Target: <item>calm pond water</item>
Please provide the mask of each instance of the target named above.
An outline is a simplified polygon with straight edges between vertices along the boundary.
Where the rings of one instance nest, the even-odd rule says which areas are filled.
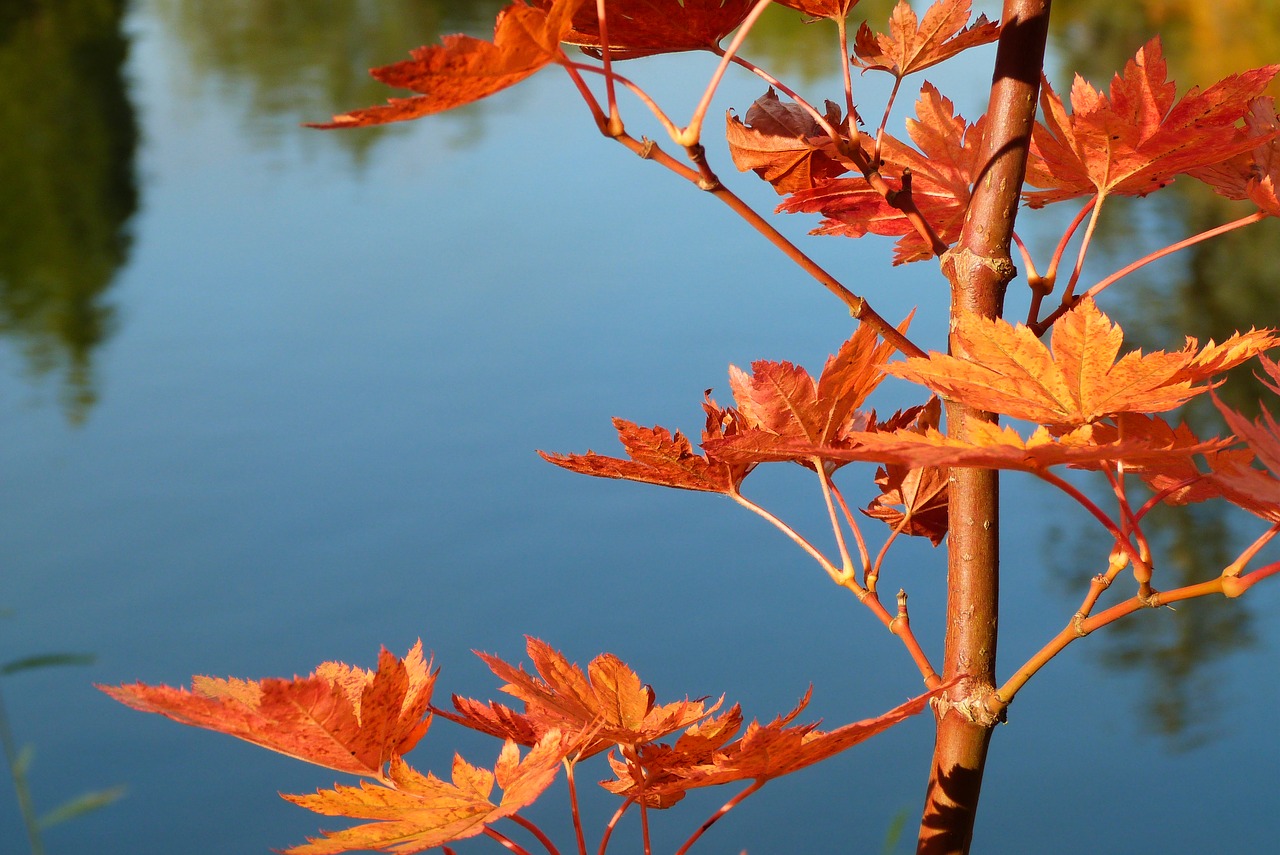
[[[524,634],[538,635],[583,664],[604,649],[620,655],[665,698],[724,694],[761,719],[788,710],[813,682],[812,716],[833,725],[883,712],[920,688],[900,648],[782,537],[723,499],[571,476],[539,460],[534,449],[614,451],[610,415],[697,431],[704,388],[727,400],[726,366],[769,357],[816,367],[852,330],[839,306],[718,205],[596,136],[565,78],[551,72],[467,111],[382,132],[318,133],[297,126],[386,96],[362,71],[458,28],[483,34],[496,3],[251,0],[212,4],[191,0],[37,0],[0,11],[1,183],[9,200],[0,216],[0,448],[3,662],[51,652],[92,653],[93,665],[23,671],[0,681],[15,738],[34,749],[28,779],[39,811],[89,790],[126,786],[123,799],[44,833],[48,853],[264,853],[336,825],[276,797],[332,784],[333,773],[121,707],[91,688],[94,682],[186,683],[192,673],[254,677],[305,673],[328,658],[371,665],[381,644],[401,654],[420,636],[444,668],[438,691],[491,698],[497,686],[472,649],[521,660]],[[1259,585],[1244,603],[1198,603],[1137,618],[1067,651],[1020,696],[993,747],[977,835],[981,853],[1263,852],[1280,834],[1276,808],[1280,585]],[[694,852],[881,852],[896,816],[915,824],[931,745],[928,721],[910,721],[827,765],[772,784],[715,828]],[[1006,674],[1066,622],[1104,551],[1081,515],[1046,491],[1007,478],[1002,657]],[[1277,320],[1275,228],[1231,246],[1164,265],[1108,306],[1138,334],[1164,343]],[[895,319],[920,303],[915,329],[937,342],[944,329],[936,267],[889,268],[887,241],[809,240],[814,255]],[[1221,213],[1210,200],[1175,197],[1149,205],[1103,252],[1122,262]],[[942,553],[911,543],[896,556],[887,584],[906,586],[925,648],[940,650]],[[772,20],[758,42],[765,58],[818,99],[840,91],[803,28]],[[1200,516],[1191,527],[1161,526],[1170,572],[1208,575],[1215,552],[1258,527]],[[810,481],[786,470],[756,475],[752,494],[820,540],[824,514]],[[687,84],[710,73],[706,57],[677,57],[630,66],[678,115],[692,106]],[[473,762],[491,762],[496,745],[440,722],[412,759],[440,771],[456,746]],[[669,851],[731,793],[717,791],[657,820],[656,851]],[[984,53],[946,78],[965,116],[981,111]],[[0,852],[27,851],[12,784],[0,780]],[[728,82],[716,109],[745,109],[764,87],[740,76]],[[1086,9],[1066,13],[1086,41],[1108,30]],[[534,816],[562,834],[565,813],[553,794]],[[736,186],[759,207],[776,204],[769,188],[743,178]],[[881,411],[909,402],[904,388],[886,385]],[[1053,237],[1049,224],[1026,232],[1043,256]],[[613,808],[592,803],[593,833]],[[798,239],[813,220],[780,221]],[[1227,258],[1232,282],[1208,289]],[[1111,55],[1122,58],[1142,42],[1122,39]],[[483,839],[459,852],[498,851]],[[639,849],[624,833],[614,851]]]

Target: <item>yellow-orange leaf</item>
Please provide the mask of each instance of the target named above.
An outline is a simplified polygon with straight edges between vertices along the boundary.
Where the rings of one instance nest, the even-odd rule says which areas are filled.
[[[368,671],[336,662],[322,664],[310,677],[254,681],[196,677],[190,690],[140,684],[98,687],[117,700],[139,710],[158,713],[182,723],[222,732],[307,762],[348,773],[381,778],[386,762],[409,751],[427,731],[430,721],[426,716],[437,672],[424,659],[420,640],[402,660],[383,649],[377,671]]]
[[[512,815],[533,802],[553,782],[561,763],[573,747],[571,741],[558,732],[550,731],[521,759],[515,742],[506,741],[493,771],[473,766],[455,755],[451,783],[413,769],[398,757],[391,762],[388,787],[364,782],[358,787],[340,785],[308,795],[283,795],[287,800],[321,814],[376,820],[341,831],[325,832],[324,836],[285,850],[286,855],[325,855],[368,850],[399,853],[414,853],[478,835],[488,824]],[[495,781],[504,792],[497,805],[489,799]]]
[[[1166,412],[1209,389],[1200,383],[1276,345],[1280,340],[1271,329],[1237,334],[1221,344],[1210,342],[1201,351],[1196,340],[1189,337],[1183,350],[1169,353],[1132,351],[1117,359],[1123,340],[1122,331],[1090,300],[1083,300],[1054,325],[1051,348],[1044,345],[1029,328],[967,314],[960,316],[953,336],[955,355],[936,353],[885,366],[889,373],[923,384],[944,397],[1009,416],[1060,428],[1081,426],[1120,412]]]

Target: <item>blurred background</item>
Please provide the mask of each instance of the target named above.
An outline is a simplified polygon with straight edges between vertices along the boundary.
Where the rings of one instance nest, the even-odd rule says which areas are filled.
[[[0,777],[0,849],[29,852],[23,819],[70,804],[72,818],[39,831],[44,852],[262,854],[336,825],[276,797],[334,783],[334,773],[121,707],[91,688],[94,682],[186,683],[193,673],[247,677],[304,674],[330,658],[371,666],[381,644],[401,654],[420,636],[443,668],[437,696],[495,697],[498,683],[470,650],[521,660],[525,633],[539,636],[583,664],[604,649],[623,657],[664,699],[723,694],[763,720],[789,709],[813,682],[812,717],[833,725],[878,714],[921,689],[903,649],[779,534],[721,498],[572,476],[540,461],[534,450],[616,452],[610,416],[698,432],[704,388],[727,402],[726,366],[771,358],[817,367],[852,331],[844,310],[716,202],[599,137],[569,81],[555,69],[478,105],[408,125],[337,133],[299,127],[394,95],[365,74],[453,31],[491,36],[494,0],[8,0],[0,11],[0,343],[0,557],[0,728],[10,737],[14,774]],[[1241,601],[1199,600],[1128,619],[1067,650],[1021,694],[993,743],[976,840],[983,853],[1262,852],[1280,833],[1273,802],[1280,752],[1276,731],[1279,586],[1261,584]],[[823,766],[771,784],[714,828],[695,852],[910,852],[931,748],[928,721],[913,720]],[[1280,58],[1277,2],[1058,2],[1048,76],[1064,94],[1076,69],[1099,87],[1158,29],[1180,90]],[[1274,219],[1143,269],[1102,301],[1136,346],[1162,348],[1280,321],[1280,232]],[[1069,620],[1108,547],[1079,508],[1029,480],[1007,476],[1001,660],[1008,674]],[[804,237],[817,219],[791,217],[778,225],[892,320],[918,306],[916,340],[942,345],[946,290],[932,263],[890,269],[889,241]],[[1175,240],[1246,213],[1186,180],[1148,200],[1110,202],[1086,281]],[[1164,588],[1210,577],[1262,529],[1257,521],[1212,507],[1152,518]],[[834,28],[775,8],[752,35],[746,54],[818,103],[841,92]],[[899,547],[882,585],[909,590],[914,627],[935,660],[941,656],[943,553],[913,542]],[[625,69],[678,117],[692,110],[714,59],[690,55],[635,61]],[[820,495],[800,469],[754,474],[749,494],[827,546]],[[992,47],[908,81],[934,80],[971,121],[984,109]],[[476,764],[492,763],[498,745],[441,721],[411,759],[442,772],[455,748]],[[656,819],[656,851],[670,851],[731,794],[710,792]],[[1073,210],[1050,210],[1018,223],[1042,268]],[[755,206],[771,210],[778,197],[711,144],[712,165]],[[732,74],[712,109],[744,112],[766,86]],[[887,88],[872,76],[854,78],[863,113],[877,116]],[[558,789],[532,815],[562,837],[568,816]],[[906,385],[888,381],[874,401],[882,412],[916,402]],[[1261,392],[1245,371],[1223,394],[1251,412]],[[844,489],[865,505],[871,474],[849,466]],[[882,29],[891,3],[864,0],[854,12]],[[623,102],[634,135],[660,133],[634,102]],[[593,798],[587,828],[597,835],[613,806]],[[1013,285],[1009,314],[1025,313],[1026,295]],[[1187,415],[1213,431],[1212,410]],[[614,850],[635,851],[626,827]],[[483,839],[458,851],[496,851]]]

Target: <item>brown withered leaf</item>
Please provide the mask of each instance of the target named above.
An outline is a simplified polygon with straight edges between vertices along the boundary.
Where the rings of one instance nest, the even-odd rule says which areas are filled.
[[[482,99],[522,81],[562,56],[559,45],[569,31],[571,18],[585,0],[552,0],[534,8],[519,0],[500,12],[496,20],[494,42],[488,42],[460,34],[443,36],[441,45],[422,47],[411,51],[412,59],[371,70],[372,76],[390,86],[408,89],[422,94],[408,98],[391,98],[388,103],[334,116],[330,122],[308,125],[320,129],[351,128],[409,120],[445,111]]]
[[[899,0],[891,15],[889,35],[874,33],[866,23],[862,24],[855,38],[855,53],[852,59],[865,70],[885,71],[900,79],[912,73],[940,63],[970,48],[996,41],[999,36],[999,23],[989,21],[982,15],[968,27],[971,11],[971,0],[939,0],[930,7],[921,21],[906,0]]]
[[[411,750],[428,730],[430,719],[426,717],[437,672],[424,659],[420,640],[402,660],[382,649],[377,671],[354,668],[338,661],[322,664],[310,677],[254,681],[195,677],[190,690],[140,684],[97,687],[122,703],[144,712],[155,712],[185,724],[219,731],[304,761],[351,774],[382,777],[386,762]]]
[[[610,52],[612,59],[629,59],[667,53],[697,50],[715,50],[722,39],[739,26],[755,4],[753,0],[609,0],[606,11]],[[563,41],[580,47],[586,52],[599,57],[602,47],[596,4],[588,1],[574,14],[572,30],[563,37]],[[551,5],[553,0],[535,0],[541,6]]]
[[[741,120],[730,112],[727,117],[726,137],[735,166],[741,171],[753,170],[782,194],[808,189],[825,180],[834,178],[849,171],[849,167],[841,162],[835,143],[811,115],[796,104],[782,102],[771,87],[765,95],[755,101]],[[828,100],[825,118],[832,127],[839,128],[843,123],[838,106]]]
[[[392,761],[389,777],[391,787],[364,782],[358,787],[340,785],[308,795],[283,795],[287,800],[321,814],[375,820],[346,830],[326,832],[304,844],[284,850],[285,855],[326,855],[367,850],[413,854],[477,835],[493,822],[512,815],[532,803],[551,785],[565,757],[572,749],[572,741],[558,732],[550,731],[521,759],[515,742],[505,742],[493,771],[476,767],[455,755],[451,782],[417,772],[398,757]],[[504,791],[496,805],[490,798],[495,783]]]
[[[970,125],[954,111],[954,104],[930,84],[925,82],[916,105],[916,118],[907,121],[908,131],[918,150],[888,134],[882,136],[882,174],[895,191],[903,189],[902,174],[911,171],[911,200],[943,242],[951,244],[958,238],[971,195],[971,186],[981,168],[981,143],[985,128],[985,117]],[[918,233],[909,219],[861,175],[828,180],[807,190],[797,190],[777,208],[781,212],[822,213],[826,218],[812,234],[860,237],[868,233],[901,238],[895,246],[894,265],[933,258],[932,247]]]
[[[1261,95],[1280,68],[1275,64],[1228,77],[1202,92],[1196,87],[1177,100],[1175,83],[1170,81],[1159,38],[1145,44],[1112,82],[1109,95],[1102,94],[1077,75],[1071,91],[1071,114],[1046,80],[1041,89],[1041,120],[1033,131],[1026,181],[1044,190],[1025,193],[1031,207],[1083,196],[1131,195],[1142,196],[1168,184],[1177,175],[1208,167],[1253,150],[1261,141],[1241,124],[1251,100]]]
[[[953,337],[955,355],[936,353],[886,365],[887,372],[926,386],[942,396],[1005,415],[1059,428],[1080,426],[1120,412],[1165,412],[1208,390],[1208,386],[1196,385],[1280,343],[1273,330],[1257,330],[1235,335],[1218,345],[1210,341],[1203,349],[1189,336],[1183,351],[1143,353],[1135,350],[1116,360],[1124,339],[1122,332],[1089,298],[1064,314],[1054,326],[1050,349],[1027,327],[965,313],[958,318]]]
[[[590,662],[586,673],[544,642],[531,637],[527,639],[527,651],[539,677],[534,676],[492,655],[477,653],[496,675],[508,682],[501,689],[525,703],[523,713],[493,702],[487,704],[469,699],[453,697],[457,715],[440,711],[441,715],[466,726],[526,745],[535,743],[551,731],[563,732],[580,744],[573,751],[585,758],[617,744],[630,745],[648,742],[691,725],[714,712],[719,702],[708,708],[701,700],[686,700],[658,706],[653,693],[625,664],[612,654],[602,654]]]

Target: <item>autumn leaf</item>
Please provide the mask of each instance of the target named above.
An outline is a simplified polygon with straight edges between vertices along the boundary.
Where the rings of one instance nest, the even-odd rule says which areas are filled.
[[[368,671],[337,662],[322,663],[310,677],[254,681],[195,677],[190,690],[140,684],[97,687],[122,703],[142,711],[158,713],[182,723],[222,732],[301,760],[343,772],[381,778],[386,762],[411,750],[427,731],[431,719],[425,718],[437,673],[423,657],[420,640],[401,661],[383,648],[376,671]]]
[[[1063,315],[1054,326],[1051,348],[1044,345],[1028,327],[966,313],[958,317],[953,336],[954,355],[936,353],[886,365],[886,372],[924,385],[944,397],[1009,416],[1059,428],[1079,427],[1112,414],[1131,412],[1161,412],[1175,408],[1209,388],[1200,383],[1280,343],[1271,329],[1234,334],[1220,345],[1210,341],[1203,349],[1189,336],[1182,351],[1150,353],[1133,351],[1116,360],[1123,342],[1123,332],[1087,298]]]
[[[1247,456],[1214,466],[1211,478],[1224,497],[1233,503],[1271,522],[1280,522],[1280,424],[1266,407],[1256,421],[1251,421],[1224,404],[1214,395],[1214,402],[1226,421],[1228,426],[1248,447]],[[1280,372],[1273,361],[1264,360],[1264,365],[1273,378],[1280,379]],[[1250,464],[1255,457],[1268,471],[1252,468]]]
[[[853,7],[857,5],[860,0],[773,0],[776,4],[790,8],[816,19],[842,20],[846,18]]]
[[[606,10],[611,59],[629,59],[674,52],[717,49],[721,40],[740,25],[755,4],[753,0],[609,0]],[[572,29],[561,39],[598,57],[602,47],[596,4],[588,1],[574,16]],[[554,6],[553,0],[537,0],[539,6]]]
[[[881,520],[895,530],[907,535],[928,537],[935,547],[941,543],[948,529],[948,495],[949,469],[942,467],[912,467],[899,464],[888,464],[876,471],[875,483],[881,492],[863,511],[867,516]],[[915,421],[906,430],[921,433],[940,427],[941,401],[935,397],[922,409]]]
[[[415,853],[480,834],[488,824],[512,815],[536,800],[552,783],[563,760],[573,748],[572,741],[558,731],[549,731],[521,760],[516,743],[506,741],[493,771],[473,766],[455,755],[451,783],[413,769],[398,757],[391,762],[388,786],[364,782],[358,787],[340,785],[308,795],[283,795],[287,800],[320,814],[376,820],[341,831],[325,832],[323,837],[309,839],[309,843],[285,849],[285,855],[328,855],[356,851]],[[496,805],[490,797],[495,782],[504,791]]]
[[[417,48],[411,52],[412,59],[371,70],[371,76],[390,86],[408,89],[423,94],[409,98],[391,98],[389,103],[334,116],[331,122],[312,124],[308,127],[324,129],[360,127],[414,119],[448,110],[482,99],[522,81],[563,56],[559,44],[569,31],[571,18],[585,0],[556,0],[532,7],[519,0],[498,13],[493,43],[459,34],[444,36],[441,45]]]
[[[673,434],[663,427],[642,427],[615,417],[612,421],[629,458],[625,460],[594,453],[560,455],[539,451],[539,455],[545,460],[570,471],[600,477],[630,480],[689,490],[729,494],[735,491],[744,473],[694,452],[690,441],[678,431]]]
[[[1146,459],[1142,462],[1128,461],[1125,471],[1135,473],[1154,491],[1163,494],[1162,501],[1173,506],[1204,501],[1222,496],[1221,489],[1210,476],[1218,469],[1248,465],[1253,458],[1251,451],[1221,447],[1227,443],[1218,440],[1202,441],[1188,425],[1182,424],[1174,427],[1158,416],[1131,413],[1119,415],[1113,418],[1119,433],[1129,440],[1141,436],[1151,445],[1177,452]],[[1204,471],[1196,465],[1198,455],[1206,461],[1209,470]]]
[[[754,102],[742,120],[728,114],[726,136],[735,166],[741,171],[753,170],[782,194],[813,188],[816,184],[848,172],[850,168],[840,161],[836,145],[810,114],[798,105],[781,102],[771,87],[766,94]],[[834,129],[844,124],[838,106],[828,100],[825,118]]]
[[[882,138],[882,172],[890,186],[900,193],[904,186],[901,175],[911,174],[911,200],[943,242],[950,244],[958,238],[971,194],[971,187],[982,166],[981,142],[985,129],[985,118],[971,125],[955,112],[953,103],[927,82],[922,88],[916,107],[917,118],[907,121],[908,131],[918,150],[886,133]],[[860,175],[834,179],[794,193],[778,207],[778,211],[820,213],[827,217],[812,234],[860,237],[868,233],[901,237],[895,248],[894,265],[933,258],[933,251],[903,212]]]
[[[875,329],[864,324],[829,358],[816,382],[804,368],[785,362],[756,361],[750,374],[730,366],[730,384],[739,411],[748,427],[822,444],[837,443],[850,431],[865,429],[871,416],[858,409],[883,378],[882,366],[895,351],[888,343],[878,343]],[[898,328],[904,333],[910,322],[909,317]]]
[[[1084,195],[1145,195],[1167,184],[1177,175],[1217,164],[1256,148],[1258,141],[1241,123],[1251,99],[1261,95],[1280,67],[1273,65],[1230,76],[1202,92],[1196,87],[1177,100],[1175,84],[1169,80],[1159,38],[1145,44],[1111,82],[1110,95],[1104,95],[1077,75],[1071,91],[1071,114],[1047,82],[1042,85],[1041,110],[1043,121],[1034,128],[1026,181],[1045,190],[1028,192],[1025,197],[1032,208]]]
[[[1207,183],[1219,194],[1227,198],[1237,200],[1250,199],[1267,215],[1280,217],[1280,199],[1276,196],[1280,187],[1280,115],[1276,111],[1274,97],[1264,96],[1252,100],[1245,118],[1248,133],[1260,143],[1255,148],[1216,165],[1191,171],[1192,176]]]
[[[602,654],[590,662],[586,673],[544,642],[531,637],[527,639],[527,651],[539,676],[535,677],[493,655],[477,653],[496,675],[508,682],[501,690],[525,703],[523,713],[494,702],[485,703],[455,696],[453,700],[457,714],[439,713],[465,726],[523,744],[533,744],[551,731],[562,732],[582,743],[574,752],[580,757],[588,757],[616,744],[632,745],[652,741],[703,719],[720,705],[707,708],[703,702],[686,700],[657,706],[652,689],[641,682],[636,674],[612,654]]]
[[[972,6],[970,0],[940,0],[932,5],[921,21],[906,0],[899,0],[891,14],[889,35],[874,33],[866,23],[862,24],[855,38],[855,54],[852,60],[864,69],[885,71],[900,79],[912,73],[940,63],[970,48],[995,41],[999,36],[999,23],[989,21],[982,15],[968,27]]]
[[[851,723],[827,732],[819,731],[816,724],[791,725],[794,719],[808,702],[808,694],[791,712],[764,725],[752,721],[740,738],[719,747],[713,739],[697,750],[664,752],[642,757],[643,776],[614,762],[616,781],[605,783],[606,788],[619,794],[658,803],[690,789],[749,780],[763,782],[789,774],[829,758],[923,711],[932,699],[948,688],[948,684],[900,705],[877,717]]]

